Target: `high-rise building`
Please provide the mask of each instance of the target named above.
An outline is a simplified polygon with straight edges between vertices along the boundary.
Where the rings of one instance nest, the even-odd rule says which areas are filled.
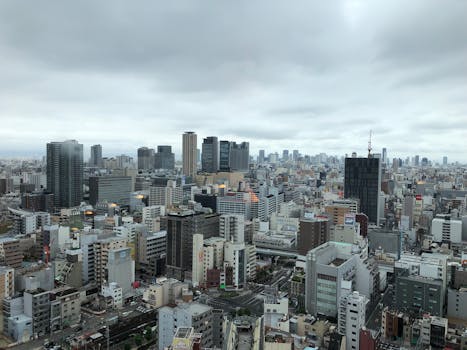
[[[329,219],[324,217],[315,218],[304,218],[300,220],[299,231],[297,234],[297,246],[298,254],[302,255],[306,255],[308,251],[317,247],[322,244],[327,242],[330,238],[330,228],[331,224]]]
[[[220,216],[219,229],[219,236],[225,238],[226,241],[230,242],[239,243],[245,243],[244,230],[244,215],[238,214],[225,214]]]
[[[306,281],[305,296],[307,312],[315,316],[319,314],[335,318],[338,314],[338,305],[341,297],[346,289],[350,289],[355,280],[355,275],[359,256],[352,251],[353,244],[337,242],[328,242],[309,251],[306,257]]]
[[[368,216],[369,222],[379,225],[379,208],[379,198],[381,190],[381,164],[379,158],[368,158],[345,158],[345,173],[344,194],[345,198],[350,198],[359,199],[360,203],[360,211],[364,213]]]
[[[443,158],[443,166],[447,166],[448,162],[448,158],[449,157],[445,156]]]
[[[71,207],[79,205],[83,198],[83,145],[74,140],[62,142],[52,142],[47,144],[47,190],[54,194],[55,206],[57,208]]]
[[[154,149],[145,147],[140,147],[142,148],[138,148],[137,152],[138,164],[138,169],[145,170],[149,170],[154,168],[154,163],[155,163],[154,159],[155,153]]]
[[[293,160],[296,161],[298,160],[299,156],[299,151],[297,150],[293,150]]]
[[[175,166],[175,157],[173,152],[172,154],[172,147],[167,145],[162,145],[157,147],[157,152],[155,155],[155,169],[162,169],[173,170]]]
[[[91,150],[90,159],[89,165],[93,167],[98,167],[102,168],[103,167],[102,150],[102,146],[99,144],[91,146]]]
[[[285,149],[284,151],[283,149],[282,157],[282,161],[288,161],[289,159],[289,151]]]
[[[175,278],[179,280],[184,280],[186,272],[192,271],[193,239],[193,235],[198,233],[203,234],[203,238],[209,238],[219,235],[219,216],[216,214],[208,214],[196,213],[189,210],[178,213],[170,213],[165,217],[161,219],[161,225],[167,232],[167,276]]]
[[[382,150],[382,162],[383,164],[387,164],[387,150],[388,149],[384,148]]]
[[[219,148],[219,171],[223,172],[227,172],[231,171],[230,160],[231,159],[230,155],[231,149],[231,145],[230,141],[227,141],[223,140],[225,141],[220,141]]]
[[[258,160],[258,164],[263,164],[265,160],[265,150],[259,150]]]
[[[420,164],[420,157],[419,155],[415,155],[414,162],[414,166],[418,167]]]
[[[341,297],[339,305],[338,320],[338,332],[341,334],[346,336],[346,350],[355,350],[359,348],[360,338],[360,334],[359,330],[365,326],[366,322],[366,307],[369,301],[365,296],[356,291],[353,292]]]
[[[204,138],[202,146],[202,157],[201,161],[202,165],[202,172],[212,173],[217,172],[219,167],[219,143],[217,137],[212,136],[210,137]]]
[[[232,142],[230,152],[230,167],[232,171],[244,171],[248,170],[249,166],[249,142],[243,142],[239,144]]]
[[[132,178],[128,176],[95,176],[89,178],[89,186],[90,198],[89,200],[90,204],[95,205],[100,202],[115,203],[121,205],[130,205],[130,195],[132,188]]]
[[[195,177],[197,172],[197,134],[191,131],[183,133],[182,144],[182,158],[183,166],[182,171],[184,175],[188,176]]]

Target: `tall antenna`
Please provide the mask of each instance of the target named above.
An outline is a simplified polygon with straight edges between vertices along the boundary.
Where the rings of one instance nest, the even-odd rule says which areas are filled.
[[[369,139],[368,144],[368,158],[371,158],[371,152],[372,148],[371,141],[372,134],[372,130],[370,129]]]

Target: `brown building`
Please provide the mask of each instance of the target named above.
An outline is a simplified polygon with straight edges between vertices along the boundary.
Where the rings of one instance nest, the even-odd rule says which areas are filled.
[[[359,350],[375,350],[379,348],[380,338],[380,332],[363,328],[364,329],[360,329],[359,346]]]
[[[2,300],[7,297],[12,297],[14,294],[14,269],[9,267],[4,266],[0,266],[0,300]]]
[[[297,248],[298,254],[302,255],[306,255],[309,250],[313,249],[326,242],[329,241],[330,235],[330,222],[329,218],[320,216],[319,217],[309,218],[303,218],[300,220],[299,229],[297,240]]]
[[[325,206],[325,212],[329,217],[334,225],[344,225],[345,214],[356,214],[358,211],[358,201],[349,199],[344,200],[336,200]]]
[[[18,239],[8,238],[2,238],[0,241],[0,263],[15,268],[20,268],[22,264],[23,259],[23,255],[20,248],[20,243]]]

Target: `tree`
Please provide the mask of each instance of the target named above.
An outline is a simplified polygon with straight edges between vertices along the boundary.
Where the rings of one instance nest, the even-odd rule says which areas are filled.
[[[144,334],[145,336],[146,341],[150,341],[152,337],[152,331],[150,327],[147,327],[145,330]]]
[[[134,341],[136,345],[136,346],[140,346],[142,343],[142,336],[139,334],[138,334],[134,336]]]
[[[131,345],[129,343],[125,343],[124,346],[124,350],[131,350]]]

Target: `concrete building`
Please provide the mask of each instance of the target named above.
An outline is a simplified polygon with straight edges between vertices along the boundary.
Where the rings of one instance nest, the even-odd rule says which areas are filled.
[[[135,280],[135,263],[131,256],[131,248],[127,247],[112,249],[108,251],[107,274],[107,283],[115,282],[121,287],[124,296],[129,293],[132,289],[132,285]]]
[[[245,243],[238,243],[226,242],[224,246],[224,266],[232,267],[232,285],[236,288],[243,288],[247,281],[247,271],[248,261],[249,257],[246,256],[245,247]]]
[[[100,286],[108,281],[108,270],[109,254],[111,250],[115,250],[127,247],[127,238],[122,238],[113,237],[109,238],[96,240],[93,244],[93,254],[94,262],[93,260],[95,281],[98,286]]]
[[[152,206],[157,205],[161,205],[166,207],[170,207],[179,204],[183,204],[183,187],[177,185],[175,181],[169,180],[165,187],[159,186],[150,186],[149,191],[149,205]]]
[[[244,232],[245,224],[244,215],[238,214],[224,214],[219,217],[219,236],[224,238],[226,241],[230,241],[236,243],[244,243],[245,239]]]
[[[330,238],[330,219],[323,217],[305,218],[300,219],[299,230],[297,234],[297,248],[298,254],[302,255],[306,255],[308,251],[313,249],[319,246],[324,243],[328,242]]]
[[[15,293],[14,276],[14,268],[13,268],[6,266],[0,266],[0,300],[3,300],[5,298],[13,297],[14,293]]]
[[[345,214],[357,214],[359,211],[358,200],[346,199],[340,200],[334,200],[330,202],[325,205],[325,214],[330,218],[333,225],[344,225]]]
[[[156,283],[150,284],[145,290],[143,294],[143,301],[150,305],[152,307],[156,309],[170,304],[174,304],[181,300],[184,291],[188,290],[188,283],[181,282],[175,279],[159,278]]]
[[[202,234],[204,239],[217,236],[219,231],[219,215],[215,214],[208,214],[198,213],[188,210],[189,211],[170,212],[166,217],[162,218],[161,224],[167,231],[167,276],[175,278],[179,280],[184,280],[186,271],[192,272],[193,246],[193,235],[197,233]]]
[[[193,327],[181,327],[176,329],[174,337],[171,345],[166,349],[171,350],[194,350],[201,349],[201,345],[202,333],[195,333]]]
[[[182,172],[185,176],[189,176],[194,179],[196,175],[197,171],[197,134],[191,131],[183,133],[182,144],[182,162],[183,166],[182,168]]]
[[[74,140],[62,142],[52,142],[47,144],[47,190],[54,194],[55,208],[66,208],[78,206],[83,199],[83,145]]]
[[[81,317],[81,308],[80,293],[77,289],[66,287],[52,291],[50,294],[50,328],[52,332],[61,330],[68,327],[79,324]]]
[[[167,239],[167,231],[160,231],[158,232],[142,232],[138,233],[136,243],[137,257],[136,261],[138,269],[148,275],[156,277],[165,274]]]
[[[359,199],[360,210],[368,216],[370,222],[379,226],[380,214],[380,208],[379,201],[381,190],[381,163],[379,158],[374,157],[372,158],[345,158],[345,172],[344,195],[346,199]]]
[[[24,292],[24,314],[32,319],[33,323],[33,332],[34,336],[42,336],[46,335],[50,333],[50,292],[39,289],[34,290],[28,290]]]
[[[222,214],[240,214],[244,216],[245,220],[251,220],[252,216],[252,202],[258,202],[259,200],[254,193],[238,192],[229,192],[226,196],[222,197],[217,197],[217,213]]]
[[[128,176],[95,176],[89,178],[89,190],[90,196],[89,203],[95,206],[97,203],[102,202],[114,203],[123,206],[129,206],[130,202],[130,194],[132,190],[132,178]]]
[[[204,138],[202,146],[202,172],[213,173],[219,171],[219,143],[217,137],[212,136],[210,137]]]
[[[164,349],[172,344],[177,328],[186,327],[193,328],[194,333],[201,333],[202,335],[201,348],[210,348],[213,346],[212,331],[212,320],[213,322],[212,308],[206,305],[197,303],[183,303],[174,308],[168,307],[163,307],[159,309],[159,327],[158,329],[159,349]]]
[[[459,319],[467,321],[467,288],[461,288],[457,290],[455,289],[448,289],[447,296],[447,317],[452,318]]]
[[[337,318],[338,311],[337,306],[341,296],[343,285],[350,283],[354,280],[359,256],[354,252],[355,246],[345,243],[331,242],[327,242],[308,252],[306,259],[306,308],[309,313],[315,316],[319,314],[331,317]]]
[[[366,307],[369,301],[365,296],[355,291],[353,292],[342,296],[339,303],[338,322],[338,332],[341,334],[346,336],[346,350],[355,350],[359,349],[360,337],[360,330],[366,325]]]
[[[432,221],[431,229],[431,233],[433,237],[433,242],[446,243],[462,243],[462,220],[453,218],[449,215],[437,215]]]
[[[0,238],[0,260],[1,264],[14,268],[20,268],[22,264],[23,258],[23,254],[20,248],[20,243],[18,239],[6,237],[4,238]]]
[[[119,283],[113,282],[109,282],[111,283],[101,285],[101,289],[100,294],[107,300],[106,307],[111,308],[113,308],[117,309],[122,307],[123,305],[124,296],[123,295],[123,291],[122,287],[117,284]]]

